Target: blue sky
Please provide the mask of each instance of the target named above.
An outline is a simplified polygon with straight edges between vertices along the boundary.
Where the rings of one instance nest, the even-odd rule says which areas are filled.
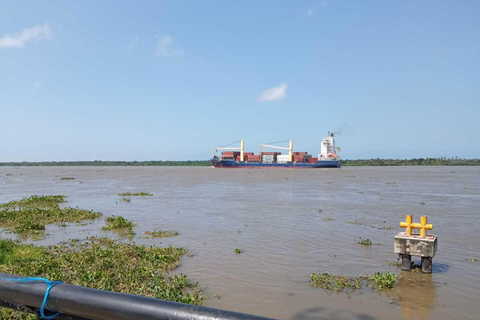
[[[258,153],[258,143],[293,139],[296,151],[320,152],[320,140],[330,131],[342,130],[336,140],[344,158],[480,157],[480,18],[480,1],[346,0],[309,1],[0,1],[0,161],[107,160],[173,160],[210,158],[213,147],[245,138],[247,149]]]

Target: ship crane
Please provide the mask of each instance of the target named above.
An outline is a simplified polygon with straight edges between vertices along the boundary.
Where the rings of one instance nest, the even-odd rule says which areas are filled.
[[[289,140],[289,147],[283,147],[271,145],[265,144],[260,144],[259,153],[261,157],[262,153],[262,147],[267,147],[276,149],[287,150],[289,151],[289,161],[292,161],[293,151],[293,140]]]
[[[221,147],[213,148],[213,157],[216,158],[216,151],[219,150],[240,150],[241,154],[241,159],[245,158],[244,157],[244,139],[240,140],[240,147],[225,147],[227,146]]]

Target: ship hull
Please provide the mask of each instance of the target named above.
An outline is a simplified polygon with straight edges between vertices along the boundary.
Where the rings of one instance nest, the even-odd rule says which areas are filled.
[[[245,162],[230,160],[225,160],[211,159],[214,168],[220,168],[302,168],[306,169],[317,168],[340,168],[343,160],[322,160],[315,163],[294,162],[282,163],[273,163],[251,162]]]

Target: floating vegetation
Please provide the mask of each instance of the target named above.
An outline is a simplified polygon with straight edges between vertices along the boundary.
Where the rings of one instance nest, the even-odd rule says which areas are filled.
[[[130,203],[132,201],[130,200],[132,199],[123,197],[122,200],[124,202]]]
[[[153,196],[153,194],[144,192],[140,192],[134,193],[127,192],[125,193],[119,193],[118,195],[123,197],[132,196]]]
[[[475,258],[469,258],[465,260],[472,262],[476,262],[479,260]]]
[[[389,261],[388,264],[389,266],[400,267],[402,266],[402,263],[395,261]]]
[[[60,180],[75,180],[75,178],[71,177],[64,177],[60,178]]]
[[[322,211],[322,209],[319,209],[318,212],[321,213]]]
[[[6,176],[12,176],[12,174],[7,173]]]
[[[115,231],[122,235],[130,236],[134,236],[133,228],[135,225],[134,223],[128,220],[121,216],[111,216],[113,217],[109,217],[105,218],[106,224],[102,229],[102,230],[107,231]]]
[[[360,236],[359,240],[356,241],[357,243],[362,245],[365,246],[372,246],[372,241],[368,239],[362,239]]]
[[[393,187],[397,187],[397,186],[396,182],[386,182],[386,184],[392,186]]]
[[[421,202],[420,205],[424,206],[426,203],[425,202]]]
[[[310,285],[315,288],[321,288],[330,291],[349,293],[362,288],[363,284],[366,284],[366,287],[370,287],[373,289],[381,290],[394,288],[396,280],[396,274],[392,274],[388,272],[384,274],[384,273],[377,272],[373,277],[369,277],[360,275],[354,278],[336,275],[326,272],[321,274],[313,273],[310,277]]]
[[[234,251],[236,254],[240,254],[244,252],[245,251],[239,248],[235,248]]]
[[[148,238],[161,238],[178,236],[180,234],[176,231],[169,231],[156,230],[152,231],[147,231],[143,233],[146,234]]]
[[[392,226],[382,226],[384,227],[380,227],[377,229],[382,230],[391,230],[395,228]]]
[[[243,232],[241,230],[237,230],[238,235],[239,234]]]
[[[16,201],[11,201],[0,205],[0,227],[10,232],[16,233],[25,238],[30,237],[34,239],[40,239],[44,234],[47,224],[56,224],[60,226],[70,222],[79,223],[85,220],[91,220],[99,218],[102,214],[101,213],[77,208],[60,208],[59,204],[65,202],[66,195],[59,195],[39,196],[36,195]]]
[[[47,247],[40,247],[18,243],[9,239],[0,239],[0,272],[23,276],[42,277],[71,284],[105,290],[147,296],[153,298],[197,305],[204,304],[204,298],[198,284],[192,281],[184,274],[169,276],[168,272],[174,270],[179,264],[180,257],[189,253],[184,249],[171,246],[164,248],[123,243],[116,243],[113,239],[91,237],[85,242],[74,240],[58,245]],[[34,315],[28,315],[6,309],[0,309],[0,319],[35,319]]]
[[[371,279],[378,290],[389,289],[393,288],[395,286],[396,278],[396,274],[391,274],[390,272],[384,273],[377,272]]]
[[[363,223],[362,223],[357,220],[353,221],[349,221],[348,223],[350,224],[359,225],[363,225]]]
[[[329,221],[334,220],[334,219],[326,217],[322,219],[325,221]]]
[[[321,274],[313,273],[310,277],[310,283],[313,287],[317,288],[321,288],[327,290],[333,290],[337,292],[342,291],[346,292],[350,292],[361,288],[361,283],[362,279],[360,277],[354,278],[350,278],[346,276],[339,276],[326,272]]]

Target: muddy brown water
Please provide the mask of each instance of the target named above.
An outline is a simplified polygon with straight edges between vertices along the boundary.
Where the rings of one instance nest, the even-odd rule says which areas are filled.
[[[195,167],[0,167],[0,203],[36,194],[64,194],[68,196],[66,205],[99,211],[106,215],[121,215],[137,223],[135,242],[140,244],[171,245],[186,247],[194,256],[183,258],[178,272],[182,272],[199,282],[209,297],[206,306],[286,319],[480,319],[480,167],[345,167],[340,169],[274,170],[270,169],[238,170]],[[413,214],[415,223],[426,214],[439,240],[438,252],[433,261],[433,275],[403,272],[387,263],[397,259],[393,251],[393,237],[400,231],[399,222],[405,219],[405,214]],[[367,289],[348,294],[328,292],[308,286],[309,274],[326,272],[348,276],[371,275],[378,271],[395,273],[401,276],[396,291],[376,292]],[[103,218],[87,225],[47,226],[47,239],[35,242],[40,245],[54,244],[70,238],[84,238],[94,235],[115,236],[100,230],[104,223]],[[142,232],[155,229],[180,231],[179,237],[161,239],[143,239]],[[122,202],[117,193],[143,191],[153,193],[154,197],[131,197],[131,203]],[[371,239],[374,246],[364,247],[355,242],[359,237]],[[245,252],[237,256],[233,248],[241,248]],[[74,177],[76,180],[60,180],[61,177]],[[466,261],[470,257],[477,258],[478,262]],[[1,237],[16,237],[3,232]]]

